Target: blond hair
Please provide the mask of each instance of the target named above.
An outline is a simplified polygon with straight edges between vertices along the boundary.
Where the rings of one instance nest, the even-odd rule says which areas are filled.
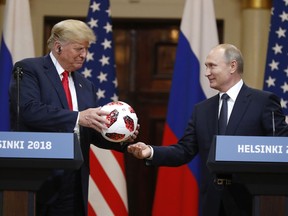
[[[53,46],[54,42],[59,41],[60,43],[79,42],[87,41],[90,43],[89,44],[96,41],[96,37],[94,33],[89,27],[87,24],[79,20],[69,19],[60,22],[54,25],[51,31],[51,35],[47,41],[48,48],[51,50]]]

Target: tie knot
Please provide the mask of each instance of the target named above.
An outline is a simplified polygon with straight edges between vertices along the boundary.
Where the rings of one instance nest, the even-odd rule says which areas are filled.
[[[223,100],[227,100],[226,101],[229,99],[229,95],[225,93],[221,96],[222,101]]]
[[[63,73],[62,71],[62,76],[66,78],[69,76],[69,72],[68,71],[64,71]]]

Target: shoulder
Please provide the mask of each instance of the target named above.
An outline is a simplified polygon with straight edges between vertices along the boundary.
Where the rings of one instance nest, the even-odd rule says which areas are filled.
[[[196,114],[197,112],[197,115],[201,113],[205,115],[208,115],[215,110],[215,107],[217,107],[219,102],[219,98],[218,94],[217,94],[196,104],[195,105],[193,109],[193,114]]]
[[[246,99],[253,102],[253,103],[266,105],[269,104],[273,103],[274,104],[280,104],[280,99],[276,94],[271,92],[253,88],[246,86],[244,87],[246,88],[242,88],[238,96],[240,101],[243,100],[245,101]]]
[[[15,63],[27,63],[36,62],[43,61],[47,59],[51,59],[50,58],[49,56],[40,56],[42,57],[37,57],[25,58]]]
[[[252,97],[256,99],[257,97],[264,98],[277,97],[276,94],[273,93],[269,91],[266,91],[254,88],[249,87],[245,85],[245,86],[242,87],[241,92],[243,89],[244,94],[247,96]]]
[[[197,107],[201,107],[206,106],[210,104],[218,103],[219,98],[218,94],[217,94],[213,96],[200,102],[195,105]]]
[[[17,62],[16,62],[14,66],[17,67],[29,67],[37,65],[43,64],[47,61],[51,61],[52,62],[49,56],[42,56],[42,57],[26,58],[21,60]]]

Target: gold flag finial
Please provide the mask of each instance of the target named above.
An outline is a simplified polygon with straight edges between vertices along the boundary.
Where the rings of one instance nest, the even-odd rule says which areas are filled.
[[[271,9],[272,5],[272,0],[242,0],[242,8],[247,9]]]

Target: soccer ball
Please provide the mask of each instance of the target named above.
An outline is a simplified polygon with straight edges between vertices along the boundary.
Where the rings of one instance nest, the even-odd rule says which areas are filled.
[[[118,102],[111,102],[103,106],[101,109],[110,112],[107,116],[105,116],[110,122],[110,124],[106,124],[108,130],[102,129],[101,133],[103,137],[108,140],[114,142],[121,142],[126,140],[135,132],[137,125],[138,119],[136,114],[134,110],[131,106],[126,103],[121,101],[116,101]]]

